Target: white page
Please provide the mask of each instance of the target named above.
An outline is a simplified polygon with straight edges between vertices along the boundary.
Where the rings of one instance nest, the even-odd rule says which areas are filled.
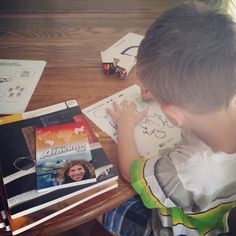
[[[115,43],[112,46],[105,50],[105,52],[110,54],[111,55],[115,58],[119,57],[119,55],[136,57],[138,48],[144,36],[139,34],[133,33],[131,33],[131,32],[127,34]]]
[[[24,112],[39,80],[46,64],[46,61],[16,60],[10,60],[0,59],[0,114],[7,114],[20,113]]]
[[[108,107],[112,107],[112,103],[115,101],[119,104],[126,99],[130,101],[134,101],[137,106],[137,111],[148,110],[147,116],[136,126],[135,131],[135,137],[138,149],[141,155],[150,158],[157,156],[160,149],[174,146],[181,138],[180,129],[176,127],[168,121],[158,105],[153,102],[143,102],[140,98],[140,88],[137,84],[127,88],[92,105],[82,110],[82,112],[102,130],[106,133],[115,141],[117,140],[116,126],[112,120],[112,118],[107,114],[106,110]]]

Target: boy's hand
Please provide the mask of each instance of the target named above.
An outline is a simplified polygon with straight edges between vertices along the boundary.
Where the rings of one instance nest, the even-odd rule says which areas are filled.
[[[138,159],[139,155],[135,140],[134,133],[134,129],[137,124],[144,118],[147,112],[146,110],[141,112],[136,112],[136,104],[133,102],[128,102],[126,99],[120,106],[115,102],[112,108],[107,109],[107,113],[111,116],[113,120],[117,125],[117,129],[118,159],[118,164],[121,175],[128,181],[131,182],[130,169],[133,161]]]
[[[145,110],[141,112],[136,112],[136,104],[133,102],[129,102],[126,100],[120,105],[118,105],[115,101],[113,104],[113,109],[109,108],[107,109],[107,113],[111,116],[113,120],[117,125],[117,126],[121,126],[129,128],[133,128],[146,116],[147,112],[146,110]]]

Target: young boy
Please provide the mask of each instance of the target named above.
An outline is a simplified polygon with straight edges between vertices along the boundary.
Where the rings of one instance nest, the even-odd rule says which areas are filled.
[[[229,17],[217,12],[204,9],[198,9],[185,5],[169,10],[156,20],[147,32],[139,48],[137,58],[137,74],[142,86],[142,98],[151,98],[158,102],[168,119],[183,130],[181,143],[171,150],[162,150],[157,157],[148,160],[139,156],[134,137],[134,127],[145,117],[145,111],[137,114],[135,105],[126,101],[120,107],[117,103],[108,112],[117,124],[118,134],[118,162],[121,175],[128,181],[131,181],[133,187],[140,195],[145,207],[140,203],[138,196],[106,214],[104,218],[104,227],[110,232],[120,235],[191,235],[219,235],[228,231],[227,224],[227,218],[229,210],[236,205],[236,104],[233,99],[236,92],[236,39],[235,24]]]

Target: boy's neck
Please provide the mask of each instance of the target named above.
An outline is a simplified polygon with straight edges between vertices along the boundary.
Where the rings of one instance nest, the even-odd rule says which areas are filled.
[[[213,113],[202,116],[196,116],[190,120],[189,126],[192,127],[192,131],[210,147],[215,152],[221,151],[229,154],[231,153],[235,153],[236,151],[236,109],[231,107],[226,110],[222,110],[218,112]]]

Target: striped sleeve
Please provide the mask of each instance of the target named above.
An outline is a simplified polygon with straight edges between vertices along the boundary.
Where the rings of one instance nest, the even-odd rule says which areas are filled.
[[[144,159],[136,160],[133,164],[131,170],[131,179],[132,185],[136,192],[139,193],[145,206],[149,208],[175,207],[175,205],[170,199],[166,197],[165,193],[162,190],[155,176],[155,164],[156,160],[154,158],[148,160]]]
[[[132,185],[135,190],[141,197],[144,204],[147,208],[158,208],[159,216],[163,226],[172,228],[174,232],[178,235],[184,232],[185,235],[198,235],[211,236],[216,235],[219,233],[227,232],[228,228],[227,223],[227,213],[236,203],[235,201],[229,201],[227,202],[223,200],[215,202],[215,206],[205,211],[200,210],[193,200],[191,193],[184,189],[178,176],[175,171],[175,168],[171,161],[165,156],[164,158],[154,159],[142,159],[134,161],[131,170],[131,177]],[[172,186],[178,186],[176,188]]]

